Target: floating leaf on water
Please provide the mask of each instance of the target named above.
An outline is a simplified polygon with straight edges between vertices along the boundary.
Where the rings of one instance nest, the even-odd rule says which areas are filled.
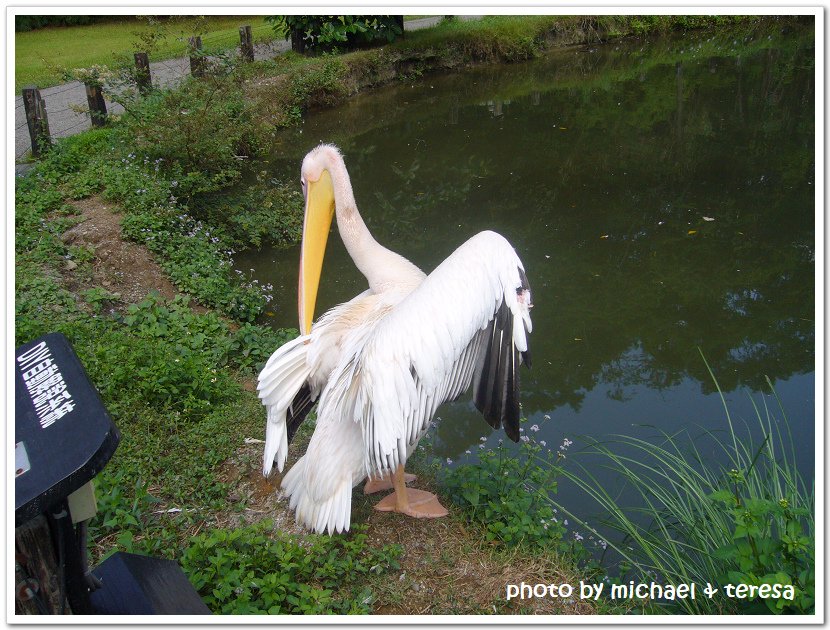
[[[702,216],[703,220],[709,222],[716,220],[712,217]]]
[[[697,230],[689,230],[687,234],[689,235],[693,235],[697,233]]]
[[[608,239],[609,237],[609,235],[607,234],[603,235],[601,235],[600,238],[603,239]]]

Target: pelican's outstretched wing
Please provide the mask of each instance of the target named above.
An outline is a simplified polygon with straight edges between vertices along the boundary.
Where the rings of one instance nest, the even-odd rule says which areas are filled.
[[[473,384],[475,404],[495,429],[503,425],[508,437],[518,442],[519,398],[517,365],[529,362],[527,335],[532,327],[529,312],[532,298],[522,264],[509,242],[495,232],[483,232],[466,241],[414,290],[373,326],[367,327],[351,340],[343,355],[348,358],[331,377],[334,385],[321,396],[321,414],[329,409],[344,421],[353,420],[361,425],[365,444],[366,470],[374,474],[397,468],[426,429],[440,403],[457,398]]]

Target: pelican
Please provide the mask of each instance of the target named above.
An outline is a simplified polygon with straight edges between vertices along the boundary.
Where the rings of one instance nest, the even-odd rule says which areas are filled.
[[[428,428],[439,405],[459,397],[472,386],[474,402],[492,428],[502,428],[513,441],[519,441],[519,364],[531,365],[527,337],[532,328],[530,316],[531,296],[523,265],[507,239],[489,230],[471,237],[428,275],[403,257],[375,241],[359,214],[343,157],[335,145],[321,144],[306,155],[300,172],[305,205],[298,294],[300,336],[275,350],[258,377],[258,394],[267,411],[263,474],[269,477],[275,464],[282,473],[292,435],[316,403],[317,423],[306,452],[284,476],[281,486],[298,523],[319,533],[347,531],[350,525],[352,488],[368,477],[377,484],[390,479],[394,492],[382,500],[375,508],[421,518],[447,515],[434,494],[407,487],[403,466]],[[335,215],[340,235],[352,260],[368,281],[368,289],[349,301],[332,308],[312,324],[328,235]]]

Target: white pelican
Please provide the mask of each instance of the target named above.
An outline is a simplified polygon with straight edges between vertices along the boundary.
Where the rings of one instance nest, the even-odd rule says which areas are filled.
[[[493,428],[503,427],[512,440],[519,441],[518,364],[529,364],[527,335],[531,330],[531,296],[523,265],[506,239],[489,230],[470,238],[428,275],[401,256],[376,242],[359,214],[343,158],[335,146],[322,144],[305,156],[301,171],[305,205],[298,301],[301,336],[277,349],[259,375],[258,394],[268,410],[263,475],[270,475],[274,462],[282,472],[290,439],[311,408],[318,402],[317,424],[304,456],[287,472],[281,484],[299,523],[320,533],[349,530],[352,488],[364,479],[392,478],[395,491],[375,507],[419,517],[443,516],[447,513],[432,493],[406,488],[403,470],[407,458],[426,431],[440,403],[458,398],[472,385],[474,402]],[[311,327],[325,248],[334,214],[342,240],[354,262],[370,284],[368,290],[327,312]]]

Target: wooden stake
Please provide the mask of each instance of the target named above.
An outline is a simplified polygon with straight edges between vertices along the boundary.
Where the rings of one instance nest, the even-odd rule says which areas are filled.
[[[246,25],[244,26],[240,26],[239,29],[241,44],[240,50],[243,61],[254,62],[254,51],[252,37],[251,26]]]
[[[148,54],[145,52],[136,52],[134,56],[136,68],[136,83],[140,93],[143,94],[147,94],[152,87],[150,69]]]
[[[92,125],[94,127],[101,127],[105,125],[107,120],[107,110],[101,87],[96,85],[85,83],[86,94],[89,108]]]
[[[36,86],[26,86],[22,91],[24,106],[30,137],[32,148],[32,155],[37,158],[51,146],[51,139],[44,100]]]
[[[205,70],[205,60],[201,53],[202,47],[202,41],[200,36],[189,37],[190,55],[190,62],[191,74],[195,77],[200,77],[204,76]]]

